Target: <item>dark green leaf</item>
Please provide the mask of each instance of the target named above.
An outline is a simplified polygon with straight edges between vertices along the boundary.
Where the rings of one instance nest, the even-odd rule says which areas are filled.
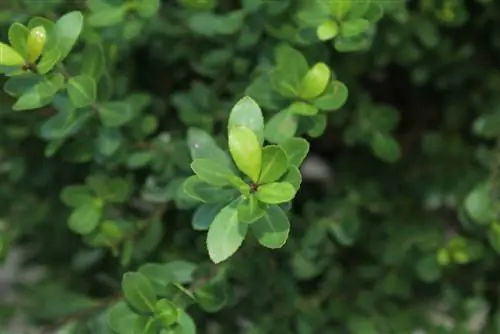
[[[381,159],[387,162],[392,163],[397,161],[400,157],[400,151],[399,144],[394,138],[389,135],[379,132],[377,132],[373,137],[371,143],[374,154]]]
[[[97,90],[95,81],[91,77],[84,75],[78,75],[80,76],[71,77],[68,82],[67,87],[68,95],[72,103],[75,107],[80,108],[92,105],[96,100]]]
[[[123,276],[121,284],[126,300],[137,310],[145,312],[149,312],[154,311],[156,302],[156,296],[152,285],[150,281],[142,274],[138,272],[126,272]]]
[[[191,223],[194,230],[203,231],[207,230],[214,219],[219,212],[225,205],[225,203],[219,203],[213,204],[207,203],[209,204],[204,204],[198,207],[195,211],[193,215]]]
[[[227,299],[226,290],[223,284],[219,282],[210,282],[195,290],[194,295],[198,303],[202,308],[204,310],[208,312],[216,312],[223,308],[226,303]]]
[[[107,323],[110,328],[114,331],[119,334],[129,334],[131,329],[134,325],[139,317],[139,316],[131,310],[125,302],[118,302],[109,309],[107,315]]]
[[[117,101],[113,102],[107,102],[99,105],[98,109],[99,111],[99,116],[104,126],[111,127],[119,127],[129,122],[134,118],[135,114],[129,103],[122,101]]]

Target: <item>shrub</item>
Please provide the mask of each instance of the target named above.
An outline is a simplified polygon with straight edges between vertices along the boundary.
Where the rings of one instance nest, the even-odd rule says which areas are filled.
[[[492,1],[277,0],[247,0],[139,0],[37,1],[15,0],[2,5],[0,58],[3,86],[0,116],[0,254],[5,260],[15,247],[26,251],[22,267],[43,266],[44,275],[34,283],[16,282],[17,299],[0,302],[3,324],[19,312],[45,333],[163,333],[360,333],[499,333],[500,325],[497,284],[500,243],[500,206],[498,181],[500,169],[499,30],[500,6]],[[325,177],[309,173],[315,157],[325,160],[333,172]]]

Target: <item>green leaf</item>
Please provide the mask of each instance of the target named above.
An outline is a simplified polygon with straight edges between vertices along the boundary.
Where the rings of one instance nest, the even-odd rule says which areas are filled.
[[[308,141],[303,138],[294,137],[281,144],[280,146],[285,153],[288,159],[288,164],[296,167],[300,167],[307,155],[308,154],[310,145]]]
[[[441,267],[437,261],[436,256],[430,255],[419,260],[416,264],[416,271],[421,280],[427,283],[434,282],[440,278],[442,272]]]
[[[218,186],[222,186],[229,185],[231,177],[234,175],[231,170],[227,167],[215,161],[208,159],[195,159],[191,164],[191,168],[195,174],[199,176],[203,180],[208,183],[212,185]]]
[[[208,203],[200,206],[196,209],[193,215],[191,223],[194,230],[201,231],[206,231],[209,227],[212,222],[220,211],[226,204],[224,203],[218,203],[212,204]]]
[[[488,234],[488,240],[492,248],[498,253],[500,253],[500,224],[495,222],[496,223],[491,224],[490,227]]]
[[[83,52],[82,58],[81,73],[82,75],[89,76],[97,82],[103,75],[105,71],[106,65],[105,57],[103,47],[98,44],[87,44]]]
[[[268,141],[272,143],[279,144],[284,142],[288,140],[294,136],[298,128],[298,120],[297,115],[290,112],[286,109],[279,112],[272,117],[266,124],[265,129],[265,136]]]
[[[324,93],[313,102],[315,106],[321,110],[327,111],[331,111],[340,109],[346,102],[348,97],[348,90],[346,86],[342,82],[335,80],[328,85]]]
[[[298,88],[303,78],[306,74],[308,72],[309,68],[306,58],[296,49],[290,46],[289,44],[284,43],[277,46],[275,50],[275,57],[277,66],[283,76],[283,80],[287,81],[292,87]]]
[[[227,301],[227,295],[226,290],[223,284],[219,282],[211,282],[206,284],[195,290],[194,295],[197,301],[201,308],[207,312],[216,312],[222,309]]]
[[[394,138],[389,135],[380,132],[376,132],[373,137],[371,143],[374,154],[381,159],[387,162],[392,163],[396,162],[400,157],[400,151],[399,144]]]
[[[135,322],[131,329],[129,329],[131,334],[157,334],[158,330],[155,321],[156,320],[152,317],[148,317],[142,316],[135,320]]]
[[[60,197],[62,202],[67,206],[76,208],[81,206],[92,201],[93,199],[92,193],[88,187],[83,185],[71,185],[65,187],[61,193]]]
[[[260,174],[258,181],[259,184],[264,184],[278,180],[287,170],[288,166],[288,159],[286,153],[280,146],[272,145],[263,148],[262,153],[262,166]]]
[[[259,106],[251,97],[245,96],[236,103],[232,109],[229,116],[228,125],[228,131],[231,131],[232,128],[241,126],[249,129],[253,131],[257,137],[261,146],[264,140],[264,120],[261,108]]]
[[[105,27],[117,25],[125,20],[125,16],[127,13],[127,6],[110,6],[106,8],[95,12],[90,13],[87,17],[87,23],[91,26],[99,28],[100,27]]]
[[[120,147],[123,141],[123,137],[118,129],[114,128],[100,127],[98,136],[96,142],[96,147],[99,153],[105,156],[112,156]]]
[[[29,32],[27,40],[27,50],[28,60],[30,63],[34,63],[38,60],[41,55],[47,40],[47,33],[44,26],[39,26],[32,28]]]
[[[260,244],[265,247],[273,249],[280,248],[287,242],[290,229],[290,224],[287,216],[283,210],[277,205],[270,205],[264,216],[252,224],[250,228]]]
[[[74,107],[63,101],[61,103],[65,106],[59,109],[58,113],[46,119],[39,128],[39,135],[46,140],[54,140],[67,138],[79,132],[81,129],[92,116],[90,113],[82,112],[84,113],[77,113]],[[68,99],[64,96],[56,95],[54,98],[53,105],[54,105],[60,102],[58,100],[63,100]]]
[[[23,57],[16,51],[13,48],[6,44],[0,42],[0,65],[3,66],[18,66],[20,67],[25,64],[25,61]]]
[[[169,334],[197,334],[196,325],[190,316],[184,311],[180,309],[178,311],[179,315],[178,320],[178,327],[175,328],[172,332],[173,333],[166,333]]]
[[[69,98],[75,107],[80,108],[92,105],[96,100],[97,90],[95,81],[91,77],[84,75],[80,75],[78,76],[72,77],[69,79],[67,89]]]
[[[142,274],[138,272],[128,272],[123,275],[121,284],[123,292],[127,301],[131,304],[130,305],[139,311],[145,312],[149,312],[154,311],[155,307],[156,300],[156,296],[152,285],[150,281]]]
[[[276,182],[260,186],[256,193],[257,198],[262,202],[269,204],[279,204],[291,201],[294,198],[297,191],[294,186],[289,183],[283,182]]]
[[[12,48],[24,58],[22,59],[26,59],[28,55],[27,46],[27,41],[30,30],[22,24],[15,21],[9,28],[8,32],[8,36],[9,42]]]
[[[322,24],[317,27],[316,34],[319,40],[324,41],[330,40],[337,36],[338,32],[339,32],[339,28],[338,24],[334,21],[329,20],[322,23]]]
[[[215,263],[219,263],[227,259],[236,252],[241,245],[246,235],[248,227],[248,224],[239,221],[238,218],[237,201],[234,201],[222,209],[217,215],[209,227],[206,243],[210,259]]]
[[[143,0],[137,4],[136,10],[138,11],[139,15],[143,18],[150,18],[154,16],[159,10],[161,5],[161,1],[159,0]]]
[[[53,57],[53,54],[57,54],[57,62],[60,62],[66,58],[76,43],[79,37],[83,27],[83,16],[81,12],[77,11],[72,11],[59,18],[55,24],[52,34],[49,38],[51,38],[55,41],[47,46],[48,50],[44,54],[43,59],[46,54]]]
[[[125,302],[122,301],[117,303],[110,308],[107,313],[107,323],[110,328],[114,331],[119,334],[129,334],[131,329],[135,324],[139,316],[131,310]]]
[[[494,209],[494,204],[491,198],[491,187],[489,183],[484,183],[477,186],[469,193],[464,202],[466,211],[469,216],[478,224],[491,224],[496,217],[496,213]]]
[[[257,182],[261,170],[262,152],[261,146],[257,137],[251,129],[239,126],[241,127],[234,127],[229,130],[228,142],[229,150],[234,161],[239,170],[252,179],[252,181]]]
[[[289,107],[285,109],[287,113],[294,114],[304,116],[313,116],[317,114],[318,114],[319,110],[314,106],[309,103],[301,101],[296,101],[298,102],[293,102]]]
[[[362,19],[354,19],[342,22],[340,29],[342,37],[347,38],[353,37],[361,34],[367,31],[370,27],[370,23],[368,20]]]
[[[99,111],[99,116],[102,124],[108,127],[119,127],[129,122],[133,119],[135,115],[134,111],[129,103],[122,101],[116,101],[114,102],[107,102],[99,105],[98,109]]]
[[[131,195],[132,189],[130,182],[125,179],[120,178],[110,178],[106,183],[106,190],[101,195],[104,200],[108,202],[115,203],[123,203],[127,201]]]
[[[251,194],[241,202],[237,205],[238,215],[238,220],[239,220],[245,223],[252,223],[263,216],[265,212],[261,206],[260,202],[259,202],[254,194]]]
[[[153,285],[160,287],[160,289],[164,289],[167,283],[172,283],[185,284],[193,281],[193,274],[197,266],[193,263],[187,261],[178,260],[165,263],[149,263],[142,265],[138,271],[147,277]]]
[[[19,98],[13,106],[12,109],[18,111],[34,109],[40,108],[49,105],[53,100],[55,95],[60,89],[64,87],[64,78],[62,74],[57,73],[53,73],[44,78],[44,79],[32,87],[22,95]]]
[[[227,166],[231,166],[232,164],[229,156],[218,146],[213,138],[207,132],[200,129],[194,128],[189,128],[187,132],[187,143],[190,149],[192,159],[201,159],[205,158],[220,162]]]
[[[195,175],[190,177],[184,182],[183,187],[184,192],[188,195],[193,199],[205,203],[215,203],[228,200],[233,196],[235,196],[235,189],[222,189],[219,187],[211,185],[202,180],[199,176]]]
[[[74,210],[70,216],[68,222],[69,228],[76,233],[83,235],[88,234],[95,230],[101,219],[102,213],[102,206],[99,201],[94,200],[90,202],[85,202]]]
[[[176,306],[166,299],[162,299],[156,302],[154,313],[156,319],[160,321],[163,326],[167,328],[171,326],[177,322],[178,316],[178,312]]]
[[[323,93],[327,86],[330,80],[331,74],[329,67],[325,63],[319,62],[312,67],[307,73],[302,80],[299,92],[300,97],[304,99],[311,99],[317,97]]]
[[[290,166],[288,170],[288,172],[285,176],[281,181],[281,182],[285,182],[289,183],[294,186],[294,187],[297,191],[300,187],[302,181],[302,177],[299,169],[295,166]]]
[[[352,4],[352,0],[344,0],[340,1],[336,0],[330,0],[330,12],[333,17],[339,21],[343,21],[341,20],[346,16],[350,9]]]

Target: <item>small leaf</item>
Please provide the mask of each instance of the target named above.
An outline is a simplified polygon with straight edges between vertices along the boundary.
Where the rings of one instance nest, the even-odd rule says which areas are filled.
[[[154,312],[155,318],[159,320],[164,327],[167,328],[171,326],[177,322],[178,316],[178,312],[176,306],[169,301],[165,299],[161,299],[156,303]]]
[[[322,110],[327,111],[331,111],[340,109],[346,102],[348,98],[348,90],[346,86],[341,82],[335,80],[329,84],[324,92],[321,96],[314,100],[314,106]]]
[[[77,11],[73,11],[66,14],[59,18],[54,27],[53,34],[54,32],[55,43],[54,48],[59,55],[58,60],[59,62],[65,59],[66,57],[71,51],[73,47],[76,43],[79,37],[83,27],[83,16],[81,12]]]
[[[370,22],[368,20],[362,19],[353,19],[346,21],[342,22],[341,27],[341,33],[342,37],[348,38],[356,36],[361,34],[368,30],[370,26]]]
[[[398,142],[392,137],[381,132],[377,132],[373,137],[371,143],[374,154],[381,159],[387,162],[392,163],[396,162],[400,157],[400,150]]]
[[[148,317],[142,316],[137,319],[131,329],[128,329],[134,334],[157,334],[157,327],[155,323],[155,319],[152,317]]]
[[[248,227],[248,224],[238,221],[237,201],[234,201],[222,209],[217,215],[214,220],[210,225],[207,236],[206,242],[209,255],[211,259],[214,263],[219,263],[227,259],[236,252],[241,245],[246,235]]]
[[[35,63],[41,55],[47,40],[47,33],[44,26],[38,26],[30,30],[27,40],[27,47],[28,59],[30,63]]]
[[[338,24],[334,21],[329,20],[322,23],[322,24],[317,27],[316,34],[319,40],[324,41],[332,39],[337,36],[339,29],[339,28]]]
[[[193,199],[205,203],[215,203],[225,201],[231,199],[235,194],[235,189],[223,189],[219,187],[211,185],[202,180],[199,176],[195,175],[188,178],[184,183],[182,188],[187,195]]]
[[[330,12],[332,16],[336,19],[340,21],[346,16],[350,9],[352,4],[352,0],[344,0],[340,1],[330,1]]]
[[[288,159],[286,154],[284,150],[279,146],[272,145],[270,146],[266,146],[262,151],[262,166],[258,182],[260,184],[264,184],[278,180],[287,170],[288,166]]]
[[[281,144],[280,146],[284,151],[288,159],[288,164],[296,167],[300,167],[307,155],[309,150],[310,145],[308,141],[302,138],[294,137]]]
[[[167,283],[172,283],[185,284],[193,281],[193,274],[196,268],[195,263],[179,260],[166,263],[146,263],[139,268],[139,272],[148,278],[149,281],[157,288],[163,292]]]
[[[99,112],[99,116],[101,120],[102,124],[108,127],[119,127],[129,122],[134,118],[135,114],[129,103],[122,101],[117,101],[115,102],[108,102],[101,104],[98,108]]]
[[[85,202],[80,206],[75,209],[70,216],[68,221],[69,227],[71,230],[79,234],[84,235],[91,233],[97,226],[100,221],[102,213],[102,207],[99,202],[95,201]]]
[[[143,18],[150,18],[154,16],[159,10],[161,5],[161,0],[144,0],[140,2],[139,1],[137,9],[139,15]]]
[[[223,285],[219,282],[211,282],[206,284],[195,290],[194,295],[197,300],[198,304],[207,312],[216,312],[223,308],[227,301],[227,296],[226,291]]]
[[[75,107],[80,108],[92,105],[96,100],[97,90],[95,81],[91,77],[84,75],[78,75],[80,76],[71,77],[68,82],[67,91],[68,89],[68,95],[71,101]]]
[[[107,323],[110,328],[114,331],[119,334],[129,334],[131,329],[135,324],[137,320],[140,316],[132,311],[125,302],[118,302],[109,309],[107,315]]]
[[[61,193],[60,199],[65,205],[76,208],[81,206],[92,201],[93,197],[88,187],[83,185],[73,185],[71,186],[66,186]]]
[[[294,102],[285,110],[290,113],[303,116],[313,116],[317,114],[318,114],[319,110],[314,106],[306,102],[300,101],[296,101],[298,102]]]
[[[326,88],[330,80],[331,73],[329,67],[325,63],[319,62],[310,69],[302,80],[301,85],[299,92],[301,98],[307,99],[311,99],[316,97],[322,94]]]
[[[272,117],[266,124],[265,129],[265,136],[268,141],[273,143],[278,144],[282,143],[288,140],[294,136],[298,128],[298,120],[297,115],[290,112],[286,109],[279,112]]]
[[[253,180],[252,181],[257,182],[261,170],[262,152],[261,146],[257,137],[253,131],[245,127],[234,127],[230,129],[228,142],[229,146],[229,150],[238,169]]]
[[[476,223],[481,224],[488,224],[492,223],[495,218],[495,214],[494,205],[492,201],[490,191],[491,187],[488,183],[484,183],[475,187],[468,195],[465,200],[465,208],[467,213]]]
[[[263,202],[269,204],[279,204],[291,201],[294,197],[297,191],[294,186],[288,183],[284,182],[276,182],[260,186],[256,193],[258,199]]]
[[[122,22],[123,22],[127,13],[127,6],[110,6],[97,11],[93,12],[89,14],[87,18],[87,22],[90,26],[99,28],[100,27],[105,27],[117,25]]]
[[[106,65],[105,57],[103,47],[99,44],[87,44],[83,52],[82,56],[82,60],[81,73],[86,76],[89,76],[97,82],[103,75],[105,73]]]
[[[237,102],[230,112],[228,123],[228,132],[234,127],[242,126],[247,128],[253,131],[259,140],[259,143],[262,145],[264,138],[264,119],[262,113],[262,111],[259,106],[251,97],[245,96]]]
[[[252,223],[263,216],[265,212],[261,206],[255,195],[251,194],[243,201],[239,203],[237,207],[238,211],[238,219],[243,222],[248,223]]]
[[[154,311],[155,307],[156,300],[156,296],[152,285],[150,281],[142,274],[138,272],[128,272],[123,275],[121,285],[126,299],[130,304],[130,305],[139,311],[145,312],[149,312]]]
[[[19,98],[13,106],[12,109],[18,111],[35,109],[43,107],[49,105],[53,100],[56,94],[60,89],[64,87],[64,78],[61,74],[57,73],[53,73],[44,78],[44,79],[32,87],[22,95]]]
[[[27,42],[29,31],[27,27],[20,23],[14,22],[9,28],[8,33],[8,37],[10,44],[14,50],[18,52],[23,58],[27,58],[28,53],[27,48]]]
[[[208,159],[195,159],[191,164],[191,168],[195,174],[199,176],[203,180],[211,185],[220,186],[230,185],[230,178],[234,175],[230,169],[223,165],[222,165],[215,161]]]
[[[220,211],[225,205],[225,203],[216,203],[214,204],[208,203],[200,206],[196,209],[193,215],[191,223],[194,230],[201,231],[209,230],[208,229],[210,225]]]
[[[283,210],[277,205],[271,205],[264,216],[252,224],[250,228],[260,244],[265,247],[273,249],[282,247],[287,241],[290,229],[290,224],[287,216]]]
[[[193,160],[198,159],[208,158],[228,166],[232,165],[230,158],[216,143],[214,139],[205,131],[195,128],[189,128],[187,134],[187,143],[190,149],[191,156]]]
[[[20,67],[25,64],[25,61],[23,57],[16,51],[13,48],[6,44],[0,42],[0,65],[3,66],[18,66]]]

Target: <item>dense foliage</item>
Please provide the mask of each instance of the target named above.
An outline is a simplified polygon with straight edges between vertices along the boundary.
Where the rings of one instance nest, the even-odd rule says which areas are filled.
[[[16,282],[17,299],[0,301],[0,330],[12,334],[6,324],[18,313],[45,333],[75,334],[310,333],[400,334],[411,333],[499,333],[500,173],[500,4],[491,0],[278,0],[129,0],[45,1],[10,0],[0,4],[0,66],[4,94],[0,95],[0,256],[4,261],[15,248],[25,250],[24,267],[43,266],[44,275],[34,283]],[[321,158],[331,166],[331,176],[307,178],[304,167],[311,157]]]

